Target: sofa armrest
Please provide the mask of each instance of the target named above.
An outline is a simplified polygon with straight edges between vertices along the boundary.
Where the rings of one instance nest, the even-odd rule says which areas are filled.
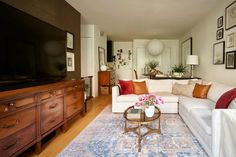
[[[117,98],[120,94],[120,87],[117,85],[116,85],[112,87],[112,104],[116,103],[116,100]]]
[[[234,147],[235,145],[236,136],[234,132],[235,132],[236,128],[236,110],[234,109],[214,109],[212,113],[212,156],[215,157],[225,157],[225,156],[229,157],[233,156],[232,157],[236,154],[236,151]]]

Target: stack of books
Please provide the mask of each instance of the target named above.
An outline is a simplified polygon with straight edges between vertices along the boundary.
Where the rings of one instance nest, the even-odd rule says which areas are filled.
[[[130,119],[139,119],[141,115],[141,110],[139,109],[131,109],[128,111],[127,118]]]

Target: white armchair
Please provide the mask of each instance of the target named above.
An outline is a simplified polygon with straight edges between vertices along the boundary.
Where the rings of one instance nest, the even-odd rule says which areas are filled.
[[[236,137],[235,133],[236,127],[236,109],[214,109],[212,115],[212,156],[215,157],[235,157],[236,155]]]

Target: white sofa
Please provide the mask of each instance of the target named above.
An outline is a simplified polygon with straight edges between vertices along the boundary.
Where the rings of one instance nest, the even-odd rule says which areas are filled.
[[[219,148],[221,148],[220,143],[220,137],[222,133],[218,131],[220,126],[224,124],[218,124],[221,120],[220,112],[226,112],[232,109],[236,109],[236,100],[231,103],[227,111],[214,109],[216,102],[223,93],[235,87],[220,84],[215,82],[211,82],[211,87],[208,93],[207,99],[202,99],[171,94],[172,90],[172,87],[175,82],[182,84],[187,84],[189,80],[148,80],[147,78],[146,83],[150,94],[151,93],[155,93],[163,98],[166,103],[160,106],[162,113],[179,113],[179,114],[185,122],[192,132],[197,138],[209,156],[218,157],[224,157],[220,155]],[[112,112],[122,112],[128,107],[132,105],[137,101],[138,96],[133,94],[127,95],[119,95],[119,86],[114,86],[112,89]],[[231,149],[232,151],[235,150],[234,156],[236,156],[236,149]],[[236,110],[232,111],[236,113]]]
[[[217,101],[222,94],[231,89],[235,87],[220,84],[215,82],[213,82],[210,89],[208,93],[207,99],[203,99],[193,98],[182,96],[179,97],[179,113],[182,118],[193,133],[197,138],[202,145],[203,147],[210,156],[218,157],[217,153],[213,153],[217,151],[217,146],[212,145],[213,141],[214,141],[218,138],[219,134],[217,134],[214,136],[212,136],[213,129],[215,131],[219,129],[219,125],[213,125],[213,123],[219,123],[216,121],[220,121],[220,116],[216,116],[223,110],[220,110],[214,109]],[[234,101],[230,104],[229,108],[234,109],[236,108],[235,101]]]
[[[164,104],[159,106],[160,109],[162,113],[178,113],[178,96],[172,94],[172,87],[175,82],[177,82],[183,84],[187,84],[189,80],[175,80],[171,79],[165,80],[155,80],[145,79],[143,80],[133,80],[136,81],[146,81],[146,83],[149,93],[153,93],[159,96],[161,96],[164,101]],[[114,86],[112,89],[112,112],[115,113],[121,113],[125,111],[128,107],[134,105],[135,103],[138,99],[139,95],[132,94],[126,95],[120,95],[119,88],[118,86]]]

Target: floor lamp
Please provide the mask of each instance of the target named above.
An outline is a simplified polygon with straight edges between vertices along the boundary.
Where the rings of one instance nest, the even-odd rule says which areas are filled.
[[[198,60],[198,56],[196,55],[188,55],[187,58],[186,64],[189,65],[191,65],[191,78],[195,77],[193,75],[194,65],[198,65],[199,64]]]

